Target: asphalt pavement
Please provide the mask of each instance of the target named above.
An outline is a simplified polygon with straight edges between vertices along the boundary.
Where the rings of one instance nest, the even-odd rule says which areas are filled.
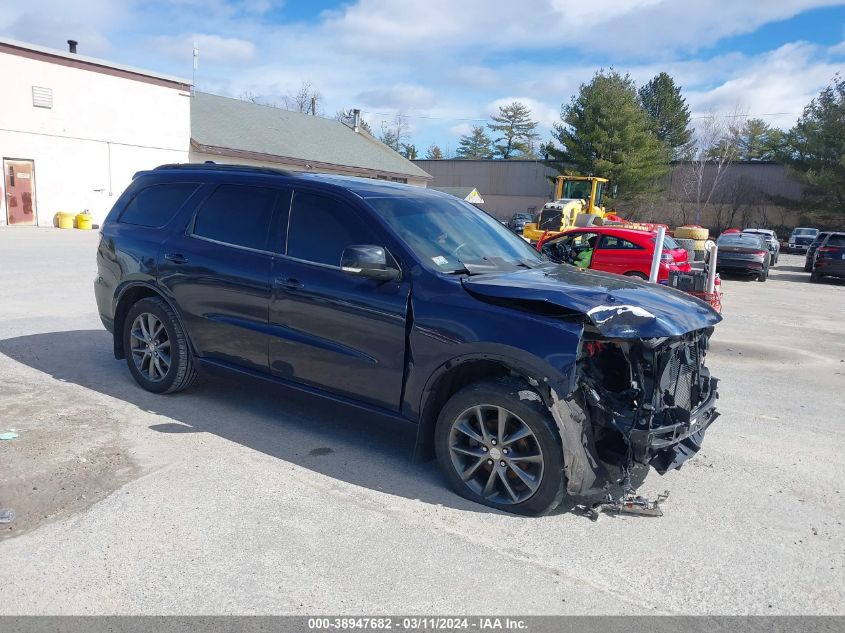
[[[811,284],[799,256],[783,255],[766,283],[738,278],[725,279],[724,320],[714,336],[707,364],[721,380],[720,417],[708,431],[703,450],[679,471],[647,476],[640,493],[671,491],[661,518],[603,516],[595,522],[568,506],[545,518],[512,517],[465,501],[448,490],[433,463],[411,464],[412,437],[394,425],[286,391],[208,381],[183,394],[159,396],[140,390],[123,363],[112,358],[111,339],[99,322],[93,296],[97,232],[10,228],[0,231],[0,433],[14,429],[18,438],[0,441],[0,507],[15,507],[18,519],[0,527],[0,614],[381,614],[845,614],[845,512],[842,501],[845,399],[845,280]]]

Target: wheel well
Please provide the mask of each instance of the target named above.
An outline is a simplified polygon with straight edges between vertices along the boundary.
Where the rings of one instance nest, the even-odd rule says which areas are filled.
[[[135,286],[125,291],[121,297],[115,310],[113,330],[114,350],[115,358],[120,359],[125,358],[125,351],[123,347],[123,329],[126,316],[130,308],[136,303],[142,299],[150,297],[164,298],[157,292],[148,286]]]
[[[426,461],[434,457],[433,440],[435,427],[439,413],[451,396],[467,386],[484,378],[513,375],[525,380],[528,386],[528,378],[515,371],[501,362],[485,359],[477,359],[463,362],[448,369],[437,378],[429,391],[420,414],[414,457],[415,462]]]

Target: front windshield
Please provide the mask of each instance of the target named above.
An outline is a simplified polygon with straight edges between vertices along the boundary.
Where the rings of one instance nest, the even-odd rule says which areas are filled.
[[[370,198],[366,200],[426,266],[444,273],[462,273],[478,267],[486,270],[511,269],[517,266],[532,267],[543,263],[544,259],[522,239],[487,214],[458,199],[429,196],[411,197]]]
[[[796,228],[793,232],[793,236],[814,236],[818,234],[818,230],[810,228]]]
[[[563,194],[563,198],[568,199],[582,199],[586,200],[590,198],[591,190],[591,186],[589,181],[577,180],[568,180],[564,182]]]

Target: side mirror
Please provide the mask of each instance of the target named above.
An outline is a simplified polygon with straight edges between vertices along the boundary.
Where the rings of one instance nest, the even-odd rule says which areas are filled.
[[[341,268],[344,272],[382,281],[398,281],[401,277],[401,273],[394,259],[384,247],[373,245],[351,245],[344,249],[341,259]]]

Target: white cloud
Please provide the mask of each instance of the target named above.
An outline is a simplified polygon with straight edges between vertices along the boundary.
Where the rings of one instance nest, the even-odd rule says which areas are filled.
[[[200,63],[207,62],[222,62],[227,65],[252,61],[256,56],[256,47],[252,42],[237,38],[226,38],[211,34],[194,33],[175,36],[158,36],[150,39],[150,46],[160,54],[176,59],[191,59],[194,42],[198,45]]]
[[[418,110],[431,108],[437,101],[434,91],[418,85],[404,84],[397,84],[392,86],[363,91],[357,94],[356,98],[363,106],[401,111],[412,109]]]
[[[470,134],[472,131],[473,126],[469,123],[460,123],[449,128],[449,131],[453,136],[458,137]]]

